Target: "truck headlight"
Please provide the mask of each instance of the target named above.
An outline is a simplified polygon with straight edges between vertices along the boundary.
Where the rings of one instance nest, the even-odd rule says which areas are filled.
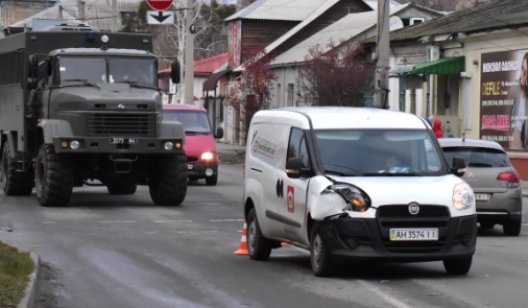
[[[211,152],[203,152],[200,157],[200,159],[205,161],[209,161],[214,159],[214,154]]]
[[[453,206],[458,210],[464,210],[475,206],[475,197],[473,191],[470,186],[466,183],[460,183],[455,186],[453,193]]]
[[[168,151],[173,149],[174,145],[172,142],[168,141],[163,144],[164,148],[164,149]]]
[[[367,194],[357,187],[349,184],[341,183],[337,183],[330,186],[323,193],[336,193],[343,198],[347,205],[343,210],[363,212],[367,210],[371,205],[371,201]]]
[[[71,141],[69,145],[70,147],[70,149],[74,150],[78,150],[80,147],[80,142],[76,140],[72,140],[74,141]]]

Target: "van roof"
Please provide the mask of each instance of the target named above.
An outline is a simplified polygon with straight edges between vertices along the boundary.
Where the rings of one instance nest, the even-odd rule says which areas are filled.
[[[382,128],[405,129],[427,129],[426,125],[422,119],[413,114],[403,112],[384,110],[385,109],[362,107],[292,107],[288,108],[275,109],[260,111],[256,114],[257,117],[274,118],[282,118],[287,121],[295,119],[299,120],[299,116],[304,115],[310,119],[314,129],[330,129],[353,128]],[[309,128],[308,126],[303,128]]]
[[[164,104],[163,106],[163,110],[175,110],[194,111],[206,111],[206,109],[204,107],[195,105],[185,104]]]

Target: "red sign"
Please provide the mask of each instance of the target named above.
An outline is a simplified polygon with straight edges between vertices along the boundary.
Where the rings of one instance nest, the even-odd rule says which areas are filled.
[[[156,10],[165,10],[171,7],[173,3],[173,0],[147,0],[148,5],[153,9]]]
[[[294,213],[295,209],[294,203],[295,205],[294,194],[294,187],[289,185],[287,187],[287,206],[288,212],[293,213]]]

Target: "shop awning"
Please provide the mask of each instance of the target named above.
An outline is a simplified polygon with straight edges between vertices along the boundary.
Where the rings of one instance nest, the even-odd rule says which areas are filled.
[[[403,75],[439,75],[454,74],[458,74],[465,71],[465,59],[464,55],[459,57],[444,58],[434,61],[421,63],[405,69],[401,69],[391,72],[392,74]]]
[[[205,92],[210,91],[214,91],[218,82],[224,75],[225,75],[232,71],[230,69],[226,69],[212,74],[204,81],[203,86],[203,91]]]

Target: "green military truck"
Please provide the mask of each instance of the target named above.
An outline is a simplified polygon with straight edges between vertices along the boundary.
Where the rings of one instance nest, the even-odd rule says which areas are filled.
[[[157,58],[152,52],[152,37],[147,34],[102,32],[87,28],[59,28],[52,31],[25,32],[0,39],[0,125],[1,147],[0,180],[5,195],[30,195],[34,187],[39,203],[44,206],[63,206],[69,203],[74,187],[97,184],[107,186],[109,194],[134,194],[138,185],[148,185],[152,202],[162,205],[178,205],[183,202],[187,189],[186,159],[183,151],[184,129],[179,122],[163,122],[161,93],[157,84]],[[177,72],[173,72],[173,79],[177,78]]]

